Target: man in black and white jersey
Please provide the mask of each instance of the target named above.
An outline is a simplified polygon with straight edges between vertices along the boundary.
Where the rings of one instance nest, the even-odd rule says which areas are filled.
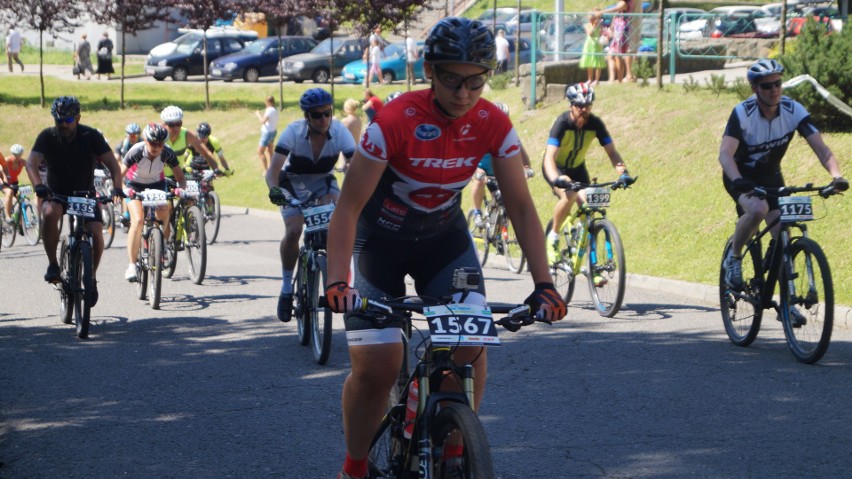
[[[292,286],[293,273],[298,259],[299,243],[304,224],[304,220],[300,208],[287,205],[288,197],[292,196],[302,202],[317,198],[324,204],[336,201],[340,191],[336,180],[332,173],[341,153],[349,161],[355,153],[354,139],[348,129],[339,121],[333,118],[333,98],[328,92],[320,88],[313,88],[304,92],[300,99],[300,105],[305,117],[288,125],[279,138],[265,176],[269,192],[270,201],[281,206],[281,213],[285,226],[285,233],[280,244],[280,254],[282,265],[282,282],[276,316],[283,322],[289,322],[292,316],[293,293]]]
[[[780,164],[796,131],[808,142],[823,166],[834,179],[832,183],[837,191],[848,190],[848,181],[842,177],[837,159],[826,144],[804,106],[788,97],[782,95],[782,80],[783,66],[775,60],[759,60],[749,68],[747,76],[754,95],[737,105],[729,118],[720,147],[719,160],[723,169],[723,181],[725,188],[736,203],[739,216],[733,239],[733,245],[726,266],[726,281],[731,288],[742,289],[741,255],[742,250],[749,237],[753,235],[762,220],[773,222],[779,215],[777,198],[762,199],[746,195],[756,186],[779,187],[784,185]],[[771,234],[777,234],[777,227]]]

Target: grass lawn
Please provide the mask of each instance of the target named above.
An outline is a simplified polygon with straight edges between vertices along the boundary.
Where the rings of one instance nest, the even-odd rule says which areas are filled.
[[[710,284],[717,283],[719,261],[724,241],[732,233],[735,216],[733,204],[723,189],[717,157],[719,144],[726,121],[738,98],[728,91],[717,97],[705,88],[688,94],[680,85],[667,85],[662,91],[633,84],[599,85],[593,112],[603,118],[631,172],[639,180],[632,189],[615,193],[609,214],[622,233],[630,272]],[[272,210],[255,152],[260,130],[253,111],[262,108],[264,96],[278,96],[278,84],[209,83],[213,109],[204,111],[204,82],[128,83],[126,91],[127,110],[118,110],[118,82],[95,84],[63,81],[46,77],[46,91],[49,99],[62,94],[76,94],[84,103],[82,122],[102,129],[112,145],[119,141],[128,122],[145,123],[158,120],[161,108],[174,103],[185,109],[185,123],[189,128],[207,120],[222,142],[229,163],[238,170],[234,177],[216,181],[223,203]],[[836,196],[827,201],[815,200],[818,221],[812,223],[811,235],[822,243],[830,261],[838,304],[852,304],[852,258],[846,250],[852,230],[852,207],[846,197]],[[28,151],[38,131],[52,123],[47,109],[38,108],[38,89],[23,77],[5,77],[0,96],[0,151],[7,152],[11,143],[21,143]],[[517,88],[487,92],[484,97],[509,104],[513,120],[538,172],[540,159],[552,121],[565,108],[566,102],[540,105],[536,111],[524,111]],[[830,179],[803,139],[795,137],[784,162],[787,184],[810,182],[823,183]],[[846,177],[852,177],[848,159],[852,157],[852,133],[828,133],[824,137],[840,161]],[[301,116],[296,104],[299,94],[314,85],[286,83],[279,133],[287,123]],[[551,215],[554,198],[539,174],[529,181],[543,225]],[[602,148],[593,144],[587,161],[591,174],[605,181],[616,177]],[[335,85],[337,112],[346,98],[361,98],[361,86]],[[382,99],[393,90],[405,90],[404,84],[374,88]],[[465,198],[464,207],[469,208],[469,198]]]

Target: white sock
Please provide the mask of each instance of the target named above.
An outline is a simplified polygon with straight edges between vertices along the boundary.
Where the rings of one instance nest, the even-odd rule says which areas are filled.
[[[293,294],[293,288],[292,283],[294,271],[292,270],[282,270],[282,281],[281,294]]]
[[[548,241],[552,243],[555,243],[559,241],[559,237],[558,233],[554,231],[550,231],[547,236]]]

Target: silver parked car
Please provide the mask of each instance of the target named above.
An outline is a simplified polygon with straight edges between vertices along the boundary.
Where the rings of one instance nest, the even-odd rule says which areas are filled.
[[[361,59],[368,43],[368,39],[348,38],[328,38],[320,42],[311,52],[290,56],[282,60],[278,67],[285,78],[298,83],[310,79],[315,83],[328,83],[332,76],[340,75],[344,66],[352,61]],[[331,60],[333,57],[333,69]]]

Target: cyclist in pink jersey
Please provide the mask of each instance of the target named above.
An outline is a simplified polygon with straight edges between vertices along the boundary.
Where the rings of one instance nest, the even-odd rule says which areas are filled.
[[[480,268],[460,203],[461,192],[475,171],[480,158],[488,153],[492,154],[495,174],[502,187],[509,215],[531,265],[534,290],[526,301],[534,311],[551,320],[563,319],[567,306],[553,287],[542,245],[543,231],[527,186],[521,155],[521,142],[508,117],[494,105],[479,96],[496,62],[493,34],[480,22],[450,16],[439,21],[424,44],[425,73],[432,81],[430,89],[405,93],[384,106],[366,130],[350,165],[330,227],[328,245],[328,284],[325,295],[334,311],[348,313],[359,307],[362,292],[367,298],[395,297],[405,295],[405,275],[412,277],[418,294],[439,297],[451,294],[452,274],[458,267]],[[357,478],[366,476],[368,447],[385,411],[388,395],[396,380],[402,358],[401,335],[398,328],[374,329],[370,323],[348,314],[345,319],[352,369],[343,386],[343,413],[346,456],[339,478]],[[476,408],[481,400],[487,375],[486,352],[480,348],[458,348],[455,360],[474,364]],[[484,285],[468,295],[465,302],[485,302]]]

